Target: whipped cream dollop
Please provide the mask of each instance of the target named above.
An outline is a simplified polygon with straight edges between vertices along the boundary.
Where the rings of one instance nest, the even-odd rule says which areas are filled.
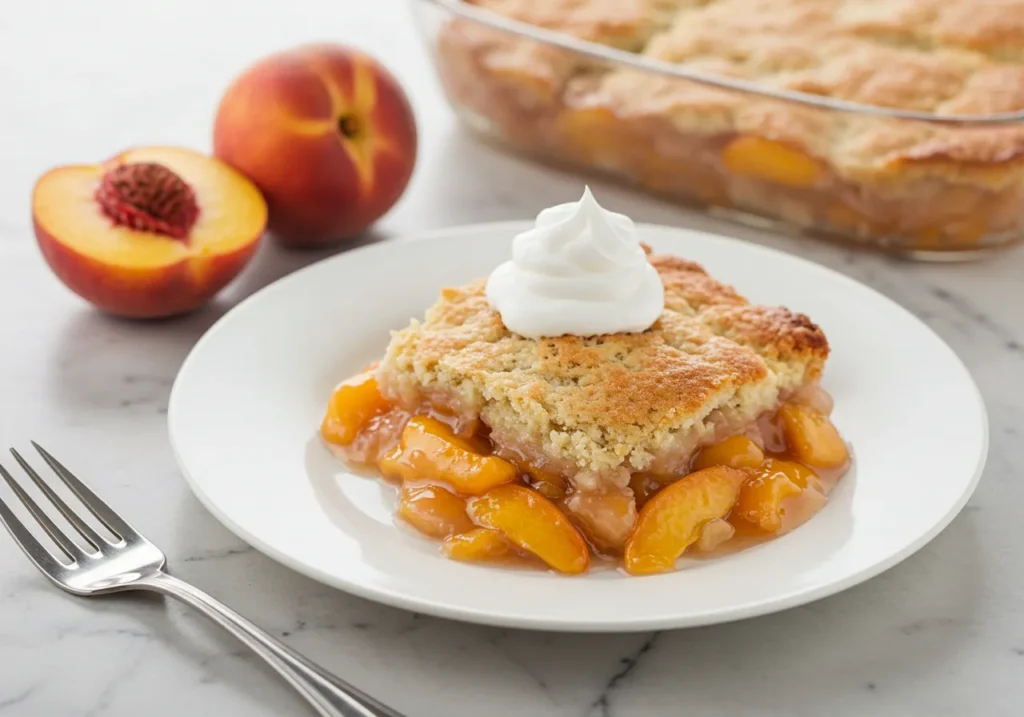
[[[506,328],[530,339],[568,335],[584,336],[645,331],[659,318],[664,308],[664,291],[660,277],[648,261],[632,220],[623,215],[602,209],[587,187],[580,201],[550,207],[539,213],[533,228],[515,237],[513,243],[513,258],[495,269],[487,280],[486,293],[489,304],[499,312]]]

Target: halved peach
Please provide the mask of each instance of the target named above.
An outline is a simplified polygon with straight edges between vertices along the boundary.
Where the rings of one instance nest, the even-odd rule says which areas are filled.
[[[787,403],[780,408],[777,414],[789,452],[800,461],[809,465],[824,468],[834,468],[844,465],[849,459],[848,449],[829,417],[805,405]]]
[[[432,485],[414,486],[404,485],[401,490],[398,511],[398,516],[427,536],[440,539],[475,529],[467,513],[465,501],[442,487]]]
[[[156,318],[188,312],[202,305],[234,278],[254,254],[267,221],[267,206],[255,184],[223,162],[187,149],[164,147],[131,149],[103,164],[58,167],[44,174],[35,185],[31,204],[36,239],[50,268],[68,288],[104,311],[127,317]]]
[[[715,444],[702,448],[693,461],[693,470],[700,470],[717,465],[739,468],[757,469],[764,459],[764,454],[761,448],[747,436],[737,435]]]
[[[381,468],[386,474],[406,480],[433,480],[449,485],[461,494],[480,495],[499,485],[513,481],[517,474],[516,468],[510,463],[496,456],[482,455],[475,450],[471,442],[456,435],[448,425],[436,419],[423,416],[417,416],[408,421],[403,431],[399,448],[385,456]]]
[[[684,551],[699,539],[703,525],[713,519],[726,517],[736,503],[741,486],[750,476],[748,472],[723,466],[715,466],[695,472],[663,488],[649,500],[640,512],[635,529],[626,544],[623,564],[628,573],[639,575],[670,571]]]
[[[510,542],[535,555],[555,570],[568,574],[578,574],[587,571],[590,561],[590,552],[585,540],[569,519],[556,505],[536,491],[520,485],[510,484],[496,487],[479,497],[468,500],[468,515],[480,526],[498,531]]]
[[[499,532],[486,528],[475,528],[464,532],[451,535],[443,540],[442,549],[447,557],[456,560],[472,562],[491,561],[508,555],[511,549],[509,544]]]

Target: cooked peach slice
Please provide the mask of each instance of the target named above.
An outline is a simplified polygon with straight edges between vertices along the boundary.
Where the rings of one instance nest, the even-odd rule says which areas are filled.
[[[478,525],[498,531],[510,542],[535,555],[552,568],[566,574],[581,574],[589,568],[590,554],[585,540],[566,515],[553,503],[535,490],[519,485],[500,485],[482,496],[470,499],[468,503],[468,514]]]
[[[816,473],[810,468],[799,463],[776,458],[767,458],[761,468],[761,472],[782,472],[794,483],[804,490],[810,488],[824,492],[821,482]]]
[[[410,415],[402,410],[393,408],[371,418],[363,430],[359,431],[354,441],[344,446],[333,444],[348,462],[371,468],[379,465],[385,455],[399,444],[402,431]]]
[[[793,457],[806,464],[823,468],[834,468],[844,465],[849,459],[848,449],[838,432],[827,416],[805,405],[787,403],[780,408],[777,414],[780,422],[787,446]]]
[[[532,473],[528,474],[530,478],[529,482],[532,487],[547,498],[554,501],[559,501],[565,498],[567,490],[566,483],[564,479],[557,475]]]
[[[572,495],[566,502],[566,506],[571,513],[576,524],[590,543],[599,551],[606,554],[621,554],[624,545],[635,523],[637,514],[635,499],[631,490],[627,489],[596,492],[582,492]]]
[[[531,486],[547,498],[556,502],[563,500],[566,496],[568,488],[566,479],[558,472],[542,468],[523,458],[515,455],[507,455],[506,459],[515,466]]]
[[[834,401],[831,395],[816,383],[811,383],[802,387],[788,397],[787,402],[806,406],[826,416],[830,416],[834,407]]]
[[[566,479],[559,474],[545,471],[530,470],[526,472],[531,486],[547,498],[553,501],[560,501],[565,499],[568,489]]]
[[[756,178],[795,188],[804,188],[812,186],[825,174],[822,167],[816,160],[799,150],[784,143],[762,137],[744,136],[732,141],[722,152],[722,161],[726,168],[732,173]]]
[[[734,536],[736,531],[734,526],[724,519],[716,518],[705,523],[700,532],[700,536],[696,546],[699,551],[704,552],[711,552]]]
[[[624,131],[625,126],[610,107],[597,105],[569,109],[559,116],[558,123],[562,134],[567,140],[565,150],[585,162],[599,165],[604,161],[639,151],[636,141],[629,138]]]
[[[779,534],[786,533],[795,529],[807,521],[825,506],[828,500],[824,493],[817,489],[809,488],[802,492],[800,496],[789,500]]]
[[[755,478],[747,482],[741,490],[739,499],[732,517],[745,520],[766,532],[777,534],[791,530],[805,521],[825,504],[824,493],[821,482],[812,470],[798,463],[772,458],[766,460]]]
[[[781,530],[786,510],[785,501],[801,494],[803,490],[782,471],[765,470],[744,485],[740,492],[739,499],[733,512],[734,516],[747,521],[770,533],[776,533]]]
[[[464,500],[443,488],[431,485],[417,486],[406,486],[401,489],[398,514],[401,518],[425,535],[439,539],[471,530],[475,527],[466,511],[466,505]]]
[[[58,278],[71,290],[104,311],[126,317],[157,318],[191,311],[207,301],[239,273],[255,252],[267,221],[267,205],[257,188],[249,179],[219,160],[188,149],[165,147],[152,147],[129,150],[102,164],[55,167],[36,182],[31,200],[35,234],[44,257]]]
[[[743,435],[737,435],[715,444],[706,447],[700,450],[693,462],[693,470],[700,470],[717,465],[739,468],[757,469],[764,460],[764,454],[761,448],[748,437]]]
[[[448,425],[436,419],[417,415],[408,421],[402,433],[400,448],[397,453],[388,454],[383,461],[382,470],[404,480],[422,480],[437,481],[451,486],[457,492],[470,495],[480,495],[495,487],[513,481],[518,473],[512,464],[496,456],[486,456],[476,452],[470,441],[456,436]]]
[[[386,412],[391,406],[380,392],[376,378],[370,371],[347,379],[336,388],[330,399],[327,411],[321,425],[321,433],[326,441],[340,445],[348,445],[352,443],[360,431],[368,424],[371,419]]]
[[[699,539],[702,527],[710,520],[726,517],[736,503],[742,483],[750,477],[747,472],[724,466],[716,466],[695,472],[664,488],[648,501],[641,511],[634,531],[625,546],[624,567],[629,573],[637,575],[670,571],[683,552]]]
[[[491,561],[508,555],[510,551],[510,545],[499,532],[486,528],[474,528],[465,532],[451,535],[443,540],[442,548],[446,556],[455,560],[472,562]]]
[[[641,509],[652,496],[662,487],[662,483],[658,481],[654,478],[644,473],[633,473],[630,479],[630,488],[634,494],[634,498],[637,509]]]
[[[381,455],[378,460],[378,468],[382,477],[387,480],[401,482],[404,474],[408,471],[408,467],[403,464],[403,451],[399,442],[393,446]]]

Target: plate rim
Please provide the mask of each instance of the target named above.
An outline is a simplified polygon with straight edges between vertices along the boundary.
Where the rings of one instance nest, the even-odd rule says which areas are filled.
[[[212,502],[189,471],[175,439],[174,419],[183,376],[199,352],[236,312],[291,283],[301,281],[304,275],[330,263],[342,263],[352,256],[388,250],[391,245],[408,242],[430,241],[483,232],[501,232],[514,234],[533,225],[532,220],[504,220],[466,224],[404,234],[336,253],[313,262],[271,282],[243,299],[217,319],[193,345],[178,369],[169,396],[166,422],[170,446],[179,470],[192,493],[212,516],[238,538],[280,565],[322,584],[349,594],[394,608],[462,622],[507,628],[567,633],[624,633],[697,627],[734,622],[789,610],[840,593],[886,572],[922,549],[950,525],[974,494],[986,467],[990,446],[990,424],[987,406],[972,374],[957,352],[930,326],[900,304],[874,288],[834,269],[793,253],[747,240],[692,228],[641,222],[635,223],[638,231],[652,230],[692,236],[733,244],[736,250],[782,257],[825,273],[830,280],[842,282],[873,294],[885,304],[921,326],[946,349],[970,385],[981,417],[981,449],[973,474],[964,491],[943,517],[920,536],[886,558],[841,579],[803,590],[794,590],[775,598],[729,608],[727,612],[713,612],[676,616],[629,616],[613,621],[567,621],[535,616],[508,615],[432,602],[378,588],[371,588],[294,560],[237,524]]]

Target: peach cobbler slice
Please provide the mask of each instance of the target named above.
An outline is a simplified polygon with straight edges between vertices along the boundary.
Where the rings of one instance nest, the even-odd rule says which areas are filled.
[[[671,570],[681,554],[711,555],[791,531],[816,513],[849,463],[849,450],[830,420],[831,399],[817,386],[829,351],[824,334],[806,317],[781,308],[754,305],[692,263],[673,256],[649,256],[665,287],[665,311],[653,327],[642,333],[532,340],[509,332],[483,296],[484,281],[445,290],[424,318],[395,333],[381,363],[337,386],[320,429],[324,439],[345,461],[376,468],[382,477],[399,485],[398,518],[441,543],[445,555],[459,561],[520,561],[571,575],[587,571],[594,559],[618,560],[627,572],[640,575]]]

